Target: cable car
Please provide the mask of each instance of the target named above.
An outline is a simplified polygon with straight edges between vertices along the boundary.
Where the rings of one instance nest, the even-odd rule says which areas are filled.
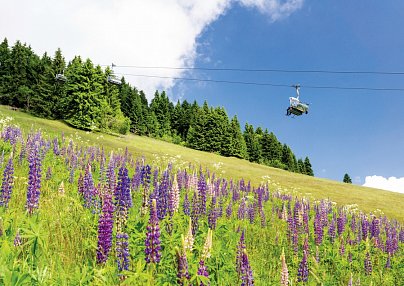
[[[308,114],[309,106],[307,103],[304,103],[300,102],[299,97],[300,97],[299,88],[300,90],[300,85],[295,85],[292,87],[295,87],[296,91],[296,97],[289,97],[289,99],[290,103],[288,109],[287,107],[287,111],[286,115],[288,116],[292,115],[299,116],[303,114]]]
[[[63,83],[67,81],[66,75],[65,77],[63,72],[61,73],[59,73],[55,75],[55,80],[60,82],[64,82]]]
[[[119,85],[121,85],[121,81],[117,79],[113,73],[113,69],[115,66],[116,65],[112,63],[111,68],[111,76],[110,74],[107,78],[107,81],[112,84]]]

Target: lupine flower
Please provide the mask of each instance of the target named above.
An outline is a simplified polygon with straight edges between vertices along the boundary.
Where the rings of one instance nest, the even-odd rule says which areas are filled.
[[[192,231],[193,235],[196,235],[197,230],[198,232],[199,225],[200,207],[197,195],[197,191],[196,193],[195,191],[192,200],[192,208],[191,212],[192,224]]]
[[[183,210],[185,215],[189,216],[190,214],[190,203],[188,198],[188,194],[186,191],[183,203]]]
[[[114,207],[112,201],[112,194],[107,191],[104,195],[103,200],[102,213],[100,216],[98,226],[98,238],[97,259],[97,263],[101,264],[106,262],[112,245],[113,217]]]
[[[251,267],[249,263],[248,257],[246,249],[243,249],[242,255],[241,272],[241,286],[247,286],[254,285],[253,273]]]
[[[208,257],[209,259],[211,255],[212,245],[212,234],[213,234],[211,229],[208,229],[208,231],[204,246],[202,250],[201,259],[205,261]]]
[[[150,217],[148,227],[147,225],[147,230],[145,242],[145,253],[146,257],[145,258],[147,263],[158,263],[161,258],[161,252],[160,254],[161,249],[159,221],[157,216],[156,199],[152,199],[152,205],[150,211]]]
[[[22,238],[21,238],[19,230],[18,230],[14,239],[14,243],[13,241],[15,247],[21,246],[22,244]]]
[[[168,170],[163,171],[163,176],[160,185],[156,189],[158,190],[156,199],[157,203],[157,215],[159,219],[160,220],[164,219],[168,210],[169,189],[169,175]]]
[[[194,237],[192,231],[192,222],[190,217],[189,220],[189,225],[187,234],[184,240],[184,249],[190,252],[191,252],[193,247],[194,241]]]
[[[385,267],[385,268],[390,269],[391,267],[391,258],[389,254],[386,262]]]
[[[232,208],[233,210],[232,205],[232,201],[230,201],[230,202],[226,209],[226,217],[229,219],[232,215]]]
[[[372,264],[369,252],[366,252],[365,261],[364,259],[364,264],[365,274],[367,275],[371,275],[372,273]]]
[[[51,167],[48,167],[46,174],[46,175],[45,179],[48,180],[50,180],[52,176],[52,172]]]
[[[180,191],[178,184],[177,179],[175,176],[172,184],[171,191],[172,192],[170,192],[173,205],[173,209],[174,213],[178,211],[180,202],[180,194],[179,189]]]
[[[13,187],[13,183],[14,179],[13,177],[14,171],[12,156],[12,153],[10,157],[10,158],[4,170],[3,175],[3,179],[1,188],[0,193],[0,206],[8,207],[9,200],[10,200]]]
[[[345,214],[342,209],[341,211],[340,209],[339,216],[337,219],[337,227],[338,235],[340,236],[344,232],[345,228],[346,219]]]
[[[241,220],[245,218],[246,209],[246,205],[245,198],[243,197],[240,203],[238,211],[238,219]]]
[[[350,278],[348,282],[348,286],[353,286],[353,281],[352,272],[350,275]]]
[[[289,280],[288,282],[289,276],[288,270],[285,258],[284,249],[282,249],[281,260],[282,265],[281,276],[280,285],[283,286],[288,286]]]
[[[197,273],[198,275],[203,276],[208,278],[209,276],[209,274],[207,268],[203,259],[202,258],[199,262],[199,265]],[[205,285],[202,281],[199,285],[200,286],[205,286],[210,285],[210,283],[206,284]]]
[[[1,216],[0,219],[0,238],[2,236],[4,231],[3,228],[3,222]]]
[[[316,249],[315,258],[317,263],[321,262],[320,261],[320,254],[318,245],[317,244]]]
[[[330,224],[329,227],[328,232],[330,241],[332,242],[330,243],[334,243],[336,233],[335,230],[335,224],[336,224],[334,219],[332,219]]]
[[[208,214],[208,222],[209,228],[214,229],[216,228],[217,215],[216,202],[216,197],[212,197],[211,204]]]
[[[206,215],[206,208],[207,196],[207,192],[208,188],[205,179],[201,171],[200,176],[198,182],[198,190],[199,198],[200,206],[199,204],[200,214],[204,215],[205,213]]]
[[[188,264],[185,250],[182,248],[181,250],[177,248],[176,248],[177,268],[177,283],[180,285],[184,285],[186,281],[190,279],[190,275],[188,269]]]
[[[378,219],[375,217],[373,217],[371,231],[371,236],[377,238],[375,239],[379,238],[380,230],[380,223],[379,219]]]
[[[239,242],[237,246],[236,266],[236,268],[237,272],[240,278],[241,275],[242,267],[242,256],[243,252],[246,248],[245,239],[245,232],[243,229],[242,231]]]
[[[37,141],[33,143],[28,160],[29,160],[29,169],[28,188],[27,195],[26,208],[29,214],[32,214],[39,206],[39,200],[41,184],[41,170],[42,160],[41,160],[39,143]]]
[[[362,231],[362,239],[365,240],[366,240],[366,239],[368,235],[369,224],[366,216],[363,216],[361,221]]]
[[[128,238],[129,238],[128,234],[124,233],[117,233],[116,238],[116,253],[118,269],[119,271],[128,270],[129,268],[129,259]]]
[[[303,257],[299,265],[298,274],[298,282],[307,282],[308,280],[308,274],[309,274],[307,256],[307,252],[305,251],[303,251]]]
[[[323,233],[323,228],[321,220],[321,217],[320,213],[316,212],[315,221],[314,219],[314,224],[315,242],[318,246],[319,245],[322,243]]]

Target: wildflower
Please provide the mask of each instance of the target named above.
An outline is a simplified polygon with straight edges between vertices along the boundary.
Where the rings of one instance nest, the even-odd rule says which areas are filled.
[[[284,249],[282,249],[281,259],[282,267],[281,274],[281,278],[280,282],[281,286],[288,286],[288,282],[289,276],[288,270],[285,258]]]
[[[298,274],[298,282],[307,282],[308,280],[308,274],[309,274],[307,256],[307,252],[305,251],[303,251],[303,257],[299,265]]]
[[[199,265],[197,273],[198,275],[203,276],[208,278],[209,276],[209,274],[207,268],[205,264],[205,262],[202,258],[201,260],[200,258]],[[205,286],[205,285],[202,281],[199,286]],[[209,285],[210,285],[210,283],[206,284]]]
[[[205,242],[202,252],[201,259],[203,260],[207,260],[205,259],[210,258],[211,254],[212,246],[212,234],[213,234],[211,229],[208,229],[208,233]]]
[[[237,272],[240,278],[240,275],[241,277],[243,252],[246,248],[245,239],[245,232],[243,229],[242,231],[239,242],[237,246],[236,266],[236,268]]]
[[[50,180],[52,176],[52,172],[51,167],[48,167],[46,174],[46,175],[45,179],[48,180]]]
[[[192,231],[192,221],[190,217],[189,219],[189,225],[187,234],[184,240],[184,249],[189,251],[191,252],[193,247],[194,239]]]
[[[247,286],[254,285],[253,273],[249,262],[247,253],[246,249],[243,249],[242,255],[241,266],[241,286]]]
[[[103,200],[102,213],[99,219],[98,230],[98,238],[97,259],[97,263],[101,264],[106,262],[112,245],[112,237],[113,221],[113,217],[114,207],[112,201],[112,194],[107,191],[104,196]]]
[[[9,200],[10,200],[13,187],[13,183],[14,179],[13,177],[14,171],[12,156],[12,153],[10,157],[10,158],[4,170],[3,175],[3,179],[1,188],[0,193],[0,206],[8,207]]]
[[[369,252],[366,252],[366,254],[364,262],[364,266],[366,275],[371,275],[372,273],[372,264]]]
[[[189,216],[190,214],[190,203],[188,198],[188,194],[186,191],[183,203],[183,210],[185,215]]]
[[[184,285],[186,280],[189,280],[190,278],[189,272],[188,269],[188,264],[185,250],[184,249],[183,247],[180,251],[180,249],[176,248],[177,268],[177,283],[180,285]]]
[[[14,246],[17,247],[22,245],[22,239],[20,235],[20,231],[18,230],[14,239]]]
[[[38,208],[39,202],[40,191],[41,183],[41,169],[42,161],[40,153],[39,141],[34,142],[28,158],[29,164],[29,169],[28,188],[27,195],[26,208],[29,214],[31,214],[35,211],[33,210]]]
[[[145,250],[146,257],[145,258],[147,263],[157,263],[161,260],[161,255],[160,251],[161,249],[159,221],[157,216],[156,201],[154,198],[152,201],[152,206],[150,210],[150,217],[146,235],[145,244],[146,247]]]
[[[117,233],[116,238],[116,252],[118,269],[119,271],[128,270],[129,266],[129,257],[128,240],[129,236],[125,233]]]

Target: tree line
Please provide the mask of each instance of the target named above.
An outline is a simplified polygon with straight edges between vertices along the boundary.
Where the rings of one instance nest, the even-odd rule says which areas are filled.
[[[24,110],[39,117],[63,120],[75,128],[125,134],[129,132],[139,135],[158,138],[198,150],[212,152],[225,156],[232,156],[258,163],[313,176],[313,171],[309,158],[297,159],[290,147],[280,142],[273,133],[259,127],[255,128],[247,123],[242,131],[237,116],[230,118],[223,107],[212,107],[205,101],[201,107],[196,101],[190,103],[185,100],[174,104],[163,91],[156,91],[150,105],[144,92],[133,87],[122,78],[120,85],[111,84],[107,79],[113,74],[109,68],[103,69],[98,65],[94,65],[90,59],[83,60],[79,55],[67,63],[59,48],[51,58],[46,52],[41,57],[34,53],[31,47],[18,41],[11,48],[5,38],[0,45],[0,104],[7,105]],[[55,80],[55,74],[63,74],[67,80],[62,82]]]

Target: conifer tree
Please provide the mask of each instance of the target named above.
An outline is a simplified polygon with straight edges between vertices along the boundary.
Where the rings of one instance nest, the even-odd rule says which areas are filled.
[[[312,166],[308,157],[305,157],[304,161],[304,165],[305,169],[307,175],[312,176],[314,176],[314,173],[312,169]]]
[[[247,157],[247,149],[245,141],[240,129],[240,125],[236,115],[231,119],[230,126],[230,138],[231,146],[229,154],[229,156],[235,156],[233,157],[243,158],[243,159]]]
[[[346,172],[343,178],[343,182],[345,183],[352,184],[352,181],[350,177]]]

